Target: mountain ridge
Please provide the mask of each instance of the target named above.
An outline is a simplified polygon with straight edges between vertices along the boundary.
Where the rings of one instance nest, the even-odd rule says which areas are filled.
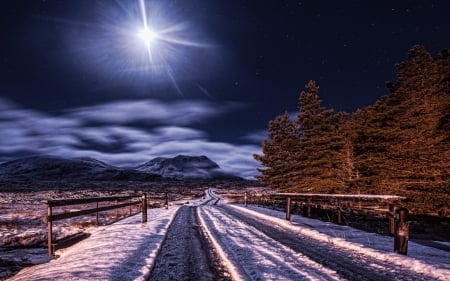
[[[217,164],[205,156],[193,156],[179,155],[172,158],[162,157],[158,157],[132,168],[124,168],[114,166],[93,158],[64,158],[56,156],[46,155],[35,155],[6,162],[0,163],[0,180],[52,180],[71,181],[94,180],[104,181],[109,180],[123,180],[152,181],[165,178],[170,179],[181,179],[185,180],[198,179],[240,179],[239,177],[223,172]]]
[[[219,178],[223,179],[227,178],[234,179],[238,179],[239,177],[222,171],[219,165],[204,155],[198,156],[179,155],[172,158],[162,157],[158,157],[136,167],[136,170],[148,173],[158,174],[165,178],[182,179],[210,179]]]

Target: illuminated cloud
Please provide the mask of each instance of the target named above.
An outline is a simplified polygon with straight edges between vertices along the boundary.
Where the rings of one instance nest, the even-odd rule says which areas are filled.
[[[77,108],[69,111],[69,117],[84,121],[88,121],[119,124],[125,124],[135,122],[144,122],[148,124],[164,124],[183,125],[203,122],[209,119],[223,114],[240,106],[232,103],[220,105],[201,101],[187,101],[185,100],[173,102],[163,102],[158,100],[148,99],[147,100],[127,101],[120,101],[107,103],[99,105]]]
[[[246,140],[259,144],[261,144],[262,141],[268,138],[267,130],[258,130],[260,131],[255,131],[248,134],[243,137],[244,140]]]
[[[245,145],[210,141],[206,132],[189,126],[207,120],[222,114],[230,113],[236,105],[219,105],[202,102],[189,102],[163,103],[155,100],[127,101],[103,104],[95,106],[71,109],[67,114],[60,116],[53,116],[34,110],[25,109],[5,99],[0,98],[0,161],[12,160],[17,157],[38,154],[47,154],[69,158],[80,157],[91,157],[118,166],[136,166],[159,156],[172,157],[182,154],[189,155],[205,155],[219,164],[223,170],[245,178],[251,178],[257,174],[256,168],[260,166],[253,158],[253,154],[260,153],[260,145]],[[137,121],[160,125],[147,127],[141,126],[137,127],[129,124]]]

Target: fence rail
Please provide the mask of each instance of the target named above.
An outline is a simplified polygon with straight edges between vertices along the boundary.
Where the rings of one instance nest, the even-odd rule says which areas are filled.
[[[405,197],[390,195],[352,194],[315,194],[293,193],[279,193],[256,196],[251,196],[245,192],[244,196],[244,203],[246,207],[248,203],[258,204],[267,206],[271,204],[274,209],[276,204],[284,204],[284,208],[286,215],[286,220],[290,220],[292,208],[294,202],[298,203],[303,207],[304,215],[308,217],[312,217],[312,208],[320,207],[326,210],[331,210],[337,212],[337,223],[342,224],[344,210],[359,211],[364,213],[381,214],[388,218],[388,231],[389,235],[394,237],[394,251],[406,255],[409,233],[409,223],[407,222],[408,210],[405,208],[397,208],[400,201],[406,199]]]
[[[55,246],[53,242],[53,222],[60,220],[96,213],[96,221],[98,226],[99,216],[99,212],[117,209],[130,206],[140,206],[140,210],[142,213],[142,223],[147,222],[147,197],[145,193],[141,195],[129,196],[96,197],[80,199],[70,199],[48,200],[43,202],[47,207],[47,215],[45,219],[47,223],[48,235],[48,254],[53,255],[55,250]],[[90,203],[96,203],[96,207],[83,210],[53,214],[53,208],[74,205],[88,204]],[[99,202],[114,202],[106,206],[99,206]],[[131,202],[119,203],[127,200]]]

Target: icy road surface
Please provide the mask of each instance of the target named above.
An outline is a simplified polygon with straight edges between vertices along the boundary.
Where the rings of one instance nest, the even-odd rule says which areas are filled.
[[[450,280],[450,253],[416,244],[410,243],[410,257],[401,256],[392,252],[393,243],[392,238],[363,232],[347,227],[333,225],[313,220],[306,219],[310,224],[305,224],[305,218],[294,216],[292,222],[266,214],[270,212],[281,218],[283,213],[256,207],[247,208],[236,206],[220,205],[200,208],[200,215],[218,247],[223,251],[224,259],[228,261],[237,279],[244,280]]]
[[[442,280],[450,280],[450,253],[410,242],[408,257],[392,253],[393,242],[391,238],[293,215],[292,222],[284,221],[284,213],[253,206],[246,207],[226,204],[212,192],[208,190],[208,199],[201,201],[192,202],[187,206],[148,210],[148,223],[141,224],[139,215],[121,221],[112,225],[97,228],[89,238],[62,252],[61,257],[48,263],[25,269],[10,280],[256,280]]]

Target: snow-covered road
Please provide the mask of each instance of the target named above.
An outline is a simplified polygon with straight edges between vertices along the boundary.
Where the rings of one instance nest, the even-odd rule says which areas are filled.
[[[302,254],[297,252],[265,234],[243,220],[224,211],[224,208],[210,207],[205,207],[200,209],[200,215],[205,226],[225,255],[224,259],[226,259],[232,268],[236,279],[243,280],[341,280],[336,272],[326,268]]]
[[[197,206],[182,206],[178,212],[170,226],[154,264],[149,279],[150,280],[166,281],[171,280],[186,280],[207,281],[211,280],[224,281],[231,280],[229,275],[212,246],[203,229],[199,222],[197,214]]]
[[[200,217],[216,246],[223,255],[236,279],[245,280],[335,280],[339,279],[350,280],[450,280],[450,253],[410,242],[408,257],[392,253],[393,238],[365,232],[351,228],[293,215],[291,222],[286,221],[282,212],[252,206],[248,207],[218,203],[220,204],[205,206],[199,210]],[[210,191],[210,196],[216,198],[215,194]]]
[[[234,266],[240,280],[335,280],[339,279],[352,280],[448,280],[450,270],[444,268],[445,259],[450,257],[449,253],[445,252],[440,253],[440,261],[431,262],[414,258],[401,256],[391,252],[385,252],[339,238],[322,234],[316,230],[305,229],[288,222],[261,214],[265,209],[255,211],[233,206],[212,206],[199,210],[206,226],[222,248],[230,262]],[[384,243],[383,239],[377,241],[377,237],[373,237],[373,243]],[[388,246],[393,246],[391,241]],[[436,253],[440,251],[431,250]]]
[[[291,222],[284,220],[284,213],[254,206],[227,205],[210,190],[206,199],[192,202],[187,206],[148,210],[149,221],[142,225],[138,215],[111,225],[97,228],[89,238],[60,253],[61,257],[50,262],[23,270],[10,280],[435,280],[450,280],[450,253],[410,242],[408,256],[399,255],[392,252],[392,238],[294,215]]]

